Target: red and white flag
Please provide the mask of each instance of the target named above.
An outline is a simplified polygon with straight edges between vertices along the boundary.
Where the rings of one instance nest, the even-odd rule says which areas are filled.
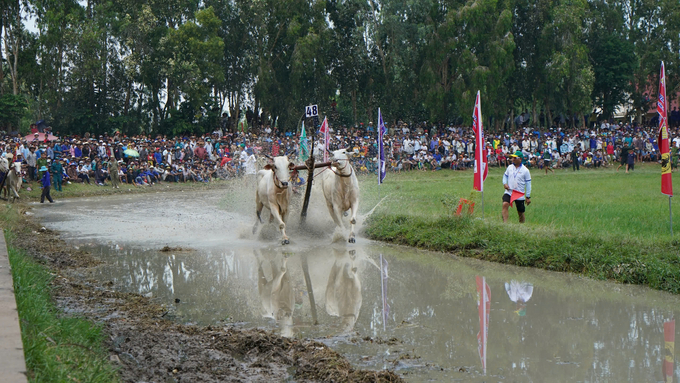
[[[473,127],[475,134],[475,151],[474,174],[474,181],[473,186],[475,191],[483,192],[483,188],[484,182],[488,174],[488,163],[487,150],[484,144],[483,124],[482,123],[481,106],[480,93],[478,90],[473,115]]]
[[[324,136],[323,162],[328,162],[328,155],[329,145],[330,135],[329,128],[327,120],[327,118],[325,117],[321,126],[320,131]]]
[[[673,196],[672,185],[672,179],[670,155],[669,137],[667,121],[668,121],[666,92],[665,71],[664,63],[662,61],[661,66],[659,92],[657,106],[657,111],[659,115],[659,126],[658,141],[659,151],[661,155],[662,174],[661,181],[661,191],[663,195]]]

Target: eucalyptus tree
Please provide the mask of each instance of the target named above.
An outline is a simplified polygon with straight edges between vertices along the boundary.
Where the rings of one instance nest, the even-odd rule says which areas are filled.
[[[216,15],[221,21],[221,26],[218,32],[223,41],[223,67],[224,79],[221,84],[217,84],[214,91],[220,100],[220,111],[228,110],[231,117],[231,125],[235,127],[239,111],[252,91],[256,75],[257,65],[257,48],[255,44],[255,27],[250,21],[249,2],[226,0],[207,0],[206,5],[212,7]]]
[[[327,55],[332,77],[340,94],[337,100],[340,109],[347,112],[341,119],[346,123],[354,124],[358,123],[359,111],[358,105],[363,101],[364,90],[371,85],[369,80],[371,73],[370,69],[373,64],[370,57],[374,56],[369,49],[366,39],[367,24],[370,10],[368,2],[361,0],[348,0],[344,1],[330,0],[327,4],[326,11],[333,26],[329,31],[331,35]]]
[[[594,0],[589,3],[590,8],[587,25],[587,31],[586,35],[590,59],[593,67],[595,78],[593,88],[593,104],[601,110],[601,118],[608,119],[612,117],[617,106],[627,104],[632,91],[633,73],[638,63],[635,55],[633,42],[628,39],[625,27],[623,4],[619,2],[611,2],[603,0]]]
[[[258,1],[244,2],[243,12],[253,26],[253,35],[256,49],[257,69],[253,92],[252,108],[256,111],[262,110],[266,116],[279,116],[279,127],[289,130],[295,129],[304,107],[310,102],[316,102],[325,109],[329,103],[330,95],[335,92],[335,87],[330,85],[329,81],[327,56],[324,52],[328,47],[328,26],[324,3],[298,0],[266,0]]]

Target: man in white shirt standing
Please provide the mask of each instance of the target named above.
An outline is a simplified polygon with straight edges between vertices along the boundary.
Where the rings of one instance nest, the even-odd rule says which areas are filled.
[[[530,198],[531,192],[531,177],[528,168],[522,164],[523,156],[522,151],[518,151],[511,155],[512,163],[508,167],[503,176],[503,183],[505,190],[503,197],[502,216],[503,222],[507,222],[509,215],[509,209],[511,202],[511,197],[514,192],[521,194],[514,202],[516,204],[520,223],[525,223],[525,200],[528,206],[531,202]]]

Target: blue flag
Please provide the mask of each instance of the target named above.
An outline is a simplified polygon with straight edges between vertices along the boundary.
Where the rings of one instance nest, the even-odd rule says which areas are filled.
[[[378,170],[379,178],[379,184],[382,184],[386,176],[386,162],[383,141],[383,137],[387,130],[384,123],[380,108],[379,107],[378,115],[379,119],[378,134],[378,140],[379,162],[379,166]]]

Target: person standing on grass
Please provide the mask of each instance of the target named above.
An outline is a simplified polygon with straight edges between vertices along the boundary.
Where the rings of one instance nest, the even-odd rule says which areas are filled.
[[[624,144],[621,150],[620,159],[620,164],[617,168],[617,173],[621,167],[624,166],[626,167],[626,172],[628,172],[628,165],[629,148],[628,144]]]
[[[552,165],[552,155],[550,150],[551,149],[546,146],[543,154],[542,155],[543,160],[544,164],[545,172],[546,176],[548,174],[548,170],[554,174],[554,172],[551,165]]]
[[[522,165],[523,155],[520,150],[511,155],[512,163],[506,170],[503,176],[503,185],[505,189],[503,197],[502,214],[503,222],[507,222],[509,215],[509,210],[511,198],[513,191],[523,194],[514,201],[517,207],[520,223],[525,223],[525,200],[528,206],[531,202],[530,198],[531,192],[531,176],[527,167]]]
[[[629,173],[629,171],[633,171],[634,169],[636,158],[637,151],[633,146],[629,146],[628,149],[628,156],[627,160],[626,173]]]
[[[44,203],[45,198],[47,198],[50,203],[54,202],[50,194],[51,179],[50,174],[50,173],[45,165],[39,169],[40,172],[44,172],[41,182],[42,182],[42,186],[41,203]]]
[[[580,172],[579,163],[579,156],[578,147],[574,147],[570,155],[570,158],[572,163],[572,167],[573,171],[577,171],[578,169]]]

